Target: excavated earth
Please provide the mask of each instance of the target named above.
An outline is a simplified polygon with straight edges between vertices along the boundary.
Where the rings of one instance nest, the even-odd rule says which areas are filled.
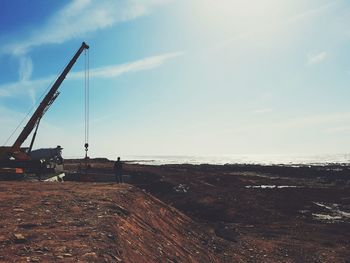
[[[220,262],[209,248],[210,237],[205,234],[195,222],[180,212],[137,188],[126,184],[121,185],[111,184],[78,183],[2,182],[0,189],[1,204],[0,227],[0,262],[144,262]]]
[[[115,184],[112,167],[114,163],[103,159],[90,161],[88,172],[77,173],[84,165],[78,160],[65,161],[66,176],[64,183],[56,183],[20,181],[2,181],[0,185],[0,262],[340,262],[345,263],[350,262],[350,170],[348,166],[300,167],[234,165],[215,166],[211,165],[173,165],[157,166],[124,164],[124,184]]]

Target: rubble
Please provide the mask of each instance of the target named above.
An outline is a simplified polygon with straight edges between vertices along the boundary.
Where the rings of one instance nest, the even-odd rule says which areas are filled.
[[[14,233],[14,242],[17,243],[25,243],[26,241],[26,239],[23,234],[18,233]]]

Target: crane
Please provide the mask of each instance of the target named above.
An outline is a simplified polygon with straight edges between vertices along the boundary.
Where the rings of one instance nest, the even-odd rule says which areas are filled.
[[[38,106],[33,114],[21,132],[12,146],[0,146],[0,171],[6,171],[10,168],[15,168],[20,171],[38,173],[43,167],[42,161],[37,160],[33,160],[30,155],[39,125],[42,118],[46,112],[60,94],[58,90],[60,86],[75,63],[84,50],[88,50],[89,46],[84,42],[83,42],[80,47],[59,76],[41,102]],[[35,128],[35,130],[29,148],[22,148],[22,145]]]

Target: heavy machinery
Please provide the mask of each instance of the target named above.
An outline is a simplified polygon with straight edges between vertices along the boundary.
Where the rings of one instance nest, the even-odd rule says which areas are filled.
[[[28,174],[35,174],[39,176],[47,173],[54,168],[54,166],[62,161],[61,152],[62,148],[60,146],[50,149],[43,149],[35,151],[32,151],[32,149],[40,122],[43,116],[59,95],[58,89],[77,60],[84,50],[88,50],[90,48],[84,41],[81,46],[67,65],[52,86],[37,108],[12,146],[4,146],[0,147],[0,174],[15,174],[21,176]],[[35,130],[29,147],[22,147],[22,145],[35,128]]]

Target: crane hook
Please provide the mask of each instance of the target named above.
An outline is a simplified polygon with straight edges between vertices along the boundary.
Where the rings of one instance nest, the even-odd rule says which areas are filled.
[[[85,158],[87,158],[87,154],[89,145],[88,143],[85,143],[84,148],[85,146]]]

